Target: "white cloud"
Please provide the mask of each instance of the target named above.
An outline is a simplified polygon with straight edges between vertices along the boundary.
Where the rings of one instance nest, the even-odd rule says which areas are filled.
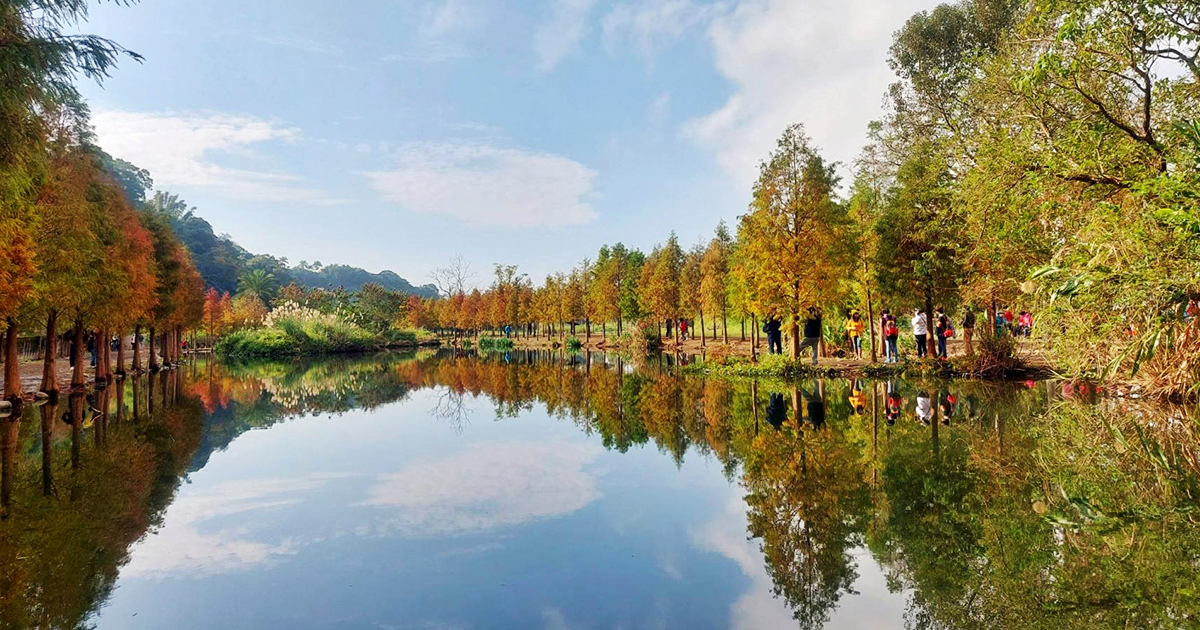
[[[653,100],[648,107],[649,112],[652,118],[659,119],[665,117],[670,111],[671,92],[664,92]]]
[[[411,535],[452,534],[483,531],[518,525],[532,520],[566,515],[581,509],[600,497],[595,478],[583,470],[602,453],[598,447],[564,442],[502,442],[472,445],[453,455],[410,464],[398,472],[383,478],[370,491],[366,504],[395,508],[399,510],[390,526]]]
[[[684,134],[715,153],[720,163],[739,184],[749,189],[759,164],[788,124],[801,121],[827,159],[850,164],[866,140],[866,124],[881,115],[881,102],[887,85],[895,79],[885,62],[892,35],[914,11],[933,6],[936,0],[898,0],[892,3],[875,0],[743,0],[732,10],[715,17],[708,30],[719,71],[737,87],[722,108],[684,124]]]
[[[647,57],[651,56],[658,48],[678,41],[689,29],[706,24],[715,16],[726,10],[726,5],[722,3],[703,5],[687,0],[654,0],[636,4],[618,4],[601,20],[604,45],[611,52],[615,52],[628,45]]]
[[[333,44],[309,38],[278,35],[273,36],[257,35],[252,38],[263,43],[284,48],[288,48],[303,52],[326,56],[340,56],[344,54],[344,50]]]
[[[227,198],[242,200],[326,205],[340,202],[321,192],[305,187],[299,176],[274,170],[254,170],[221,166],[213,161],[221,155],[257,159],[253,146],[275,142],[294,143],[301,137],[299,129],[282,125],[276,121],[241,115],[212,112],[155,112],[101,111],[92,117],[100,145],[109,153],[148,170],[159,188],[184,187],[205,188]]]
[[[423,13],[421,27],[421,36],[427,39],[434,39],[467,31],[477,26],[481,20],[480,10],[469,0],[440,0],[426,4]]]
[[[534,35],[534,46],[538,61],[538,68],[543,71],[550,71],[565,57],[579,50],[581,41],[587,30],[587,19],[595,0],[553,0],[552,15],[550,20],[538,28]]]
[[[403,146],[394,153],[395,169],[365,173],[376,192],[408,211],[447,215],[473,227],[503,226],[508,227],[554,227],[587,223],[597,216],[588,202],[596,172],[564,156],[502,147],[484,143],[447,142],[443,143],[414,143]]]

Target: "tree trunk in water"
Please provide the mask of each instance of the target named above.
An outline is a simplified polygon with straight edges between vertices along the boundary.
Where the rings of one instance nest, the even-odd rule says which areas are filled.
[[[21,398],[21,389],[18,356],[18,327],[14,317],[7,317],[6,322],[5,347],[4,351],[5,381],[3,398],[13,402],[15,407]]]
[[[148,348],[149,357],[148,362],[148,369],[153,372],[159,370],[159,365],[158,358],[155,351],[156,331],[154,326],[150,326],[148,340],[149,341]]]
[[[71,351],[74,358],[71,383],[72,389],[86,385],[84,369],[84,331],[81,319],[76,319],[74,326],[74,334]]]
[[[58,348],[58,343],[56,326],[57,322],[57,311],[52,309],[48,314],[45,333],[46,337],[41,386],[41,391],[52,397],[57,395],[58,389],[56,361]]]
[[[18,436],[20,424],[20,414],[14,413],[13,417],[0,421],[3,425],[0,440],[0,519],[6,520],[10,517],[12,483],[12,479],[15,473]],[[14,412],[19,412],[19,406],[14,406]],[[10,327],[12,322],[10,317]]]
[[[116,362],[116,369],[115,373],[119,378],[123,378],[126,374],[125,365],[125,353],[123,339],[123,335],[119,333],[118,336],[118,344]]]
[[[41,423],[42,457],[42,474],[43,496],[50,496],[53,491],[53,454],[52,450],[53,440],[52,433],[57,414],[58,404],[56,400],[52,399],[40,408]]]
[[[133,357],[132,370],[135,374],[141,371],[140,351],[141,347],[140,336],[141,325],[135,325],[132,344]]]

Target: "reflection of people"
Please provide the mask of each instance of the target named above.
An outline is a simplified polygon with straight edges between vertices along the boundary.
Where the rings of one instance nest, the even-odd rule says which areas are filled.
[[[886,414],[887,422],[890,425],[894,425],[902,412],[902,400],[895,382],[888,380],[887,385]]]
[[[866,396],[862,389],[862,382],[856,379],[852,382],[851,391],[848,401],[852,409],[852,414],[861,415],[865,414],[865,410]]]
[[[777,429],[781,428],[787,417],[787,408],[784,396],[780,393],[770,393],[769,400],[766,411],[766,419],[768,423]]]
[[[825,422],[825,406],[823,398],[823,385],[819,382],[814,385],[813,391],[811,393],[806,389],[802,389],[806,404],[808,419],[815,428],[821,428]]]
[[[929,425],[933,415],[932,406],[929,394],[923,390],[918,392],[916,399],[916,414],[919,421],[925,425]]]
[[[943,425],[950,425],[950,420],[956,411],[957,405],[957,397],[944,389],[939,396],[939,408],[942,418]]]

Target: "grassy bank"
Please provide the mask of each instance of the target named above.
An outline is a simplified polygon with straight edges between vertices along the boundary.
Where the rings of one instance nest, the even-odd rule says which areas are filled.
[[[798,378],[859,376],[881,378],[897,377],[944,378],[991,378],[1000,379],[1046,377],[1053,373],[1049,369],[1010,361],[999,367],[991,367],[988,362],[977,355],[972,357],[960,356],[948,360],[926,359],[911,360],[904,359],[899,363],[873,363],[862,365],[812,365],[809,357],[798,361],[779,355],[763,355],[757,362],[747,357],[733,356],[698,362],[684,366],[682,370],[689,373],[760,378],[794,379]]]
[[[380,332],[369,330],[352,322],[337,313],[323,313],[303,307],[293,306],[273,310],[264,320],[261,326],[236,330],[226,335],[214,345],[214,352],[220,356],[239,358],[334,354],[372,351],[377,349],[413,347],[436,340],[425,331],[390,329]]]

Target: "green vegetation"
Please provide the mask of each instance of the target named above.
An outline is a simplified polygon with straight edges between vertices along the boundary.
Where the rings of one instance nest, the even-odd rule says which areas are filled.
[[[514,344],[512,339],[503,337],[481,337],[479,340],[479,347],[481,350],[498,351],[509,351],[513,349]]]
[[[339,311],[327,313],[292,303],[288,303],[268,313],[260,327],[238,329],[224,336],[214,347],[214,351],[221,355],[235,357],[273,357],[291,355],[325,354],[366,351],[379,347],[383,341],[382,335],[362,327],[347,318]]]
[[[352,266],[303,261],[293,265],[285,258],[254,254],[241,247],[227,235],[218,235],[207,221],[197,214],[197,210],[175,194],[156,192],[148,201],[148,205],[168,219],[172,228],[190,252],[206,284],[220,292],[235,293],[240,290],[243,276],[248,273],[259,272],[273,276],[275,289],[294,283],[304,289],[323,289],[356,292],[369,283],[405,294],[429,297],[436,295],[436,288],[431,285],[415,286],[392,271],[373,273]],[[132,198],[140,199],[154,187],[149,173],[118,159],[112,168]],[[276,296],[269,290],[262,297],[267,303]]]

